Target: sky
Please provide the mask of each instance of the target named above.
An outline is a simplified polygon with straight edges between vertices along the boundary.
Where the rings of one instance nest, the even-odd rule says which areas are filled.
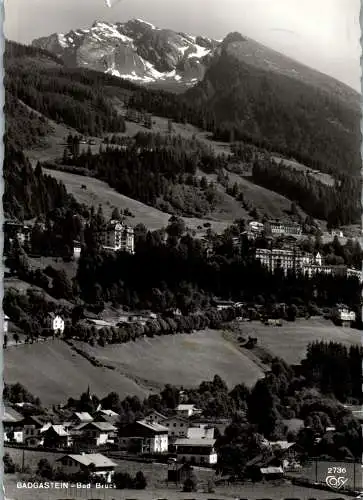
[[[360,59],[361,55],[359,18],[360,0],[110,0],[114,7],[108,8],[105,0],[5,0],[5,37],[24,43],[29,43],[32,39],[56,32],[67,32],[72,29],[89,27],[95,20],[114,22],[123,22],[133,18],[140,18],[150,22],[161,28],[168,28],[192,34],[198,34],[220,39],[232,31],[237,31],[320,71],[338,79],[360,91]]]

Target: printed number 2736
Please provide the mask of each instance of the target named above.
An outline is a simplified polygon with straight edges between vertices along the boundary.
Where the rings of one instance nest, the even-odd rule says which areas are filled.
[[[346,468],[338,467],[329,467],[328,470],[328,474],[346,474]]]

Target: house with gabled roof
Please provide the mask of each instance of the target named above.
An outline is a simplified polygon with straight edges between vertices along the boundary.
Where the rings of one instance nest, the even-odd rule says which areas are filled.
[[[22,420],[23,422],[23,416],[13,408],[10,406],[4,405],[2,415],[2,420],[4,435],[4,442],[9,442],[22,443],[24,438],[23,431]]]
[[[153,423],[153,422],[163,425],[163,423],[161,423],[167,419],[167,416],[164,415],[155,410],[149,412],[145,418],[143,420],[149,423]]]
[[[176,408],[175,410],[178,416],[185,417],[189,418],[190,417],[194,415],[202,413],[200,412],[202,411],[195,406],[197,405],[191,404],[179,404]]]
[[[151,423],[144,420],[140,420],[125,426],[119,430],[119,444],[121,448],[143,454],[160,453],[164,453],[168,451],[168,428],[155,422]]]
[[[83,444],[89,446],[99,446],[103,445],[112,444],[115,442],[117,427],[108,422],[99,422],[91,421],[93,422],[83,423],[79,425],[74,428],[75,438],[78,444]]]
[[[90,454],[83,453],[81,454],[71,454],[65,455],[57,460],[56,462],[62,472],[63,472],[67,475],[74,475],[83,472],[87,472],[92,476],[101,478],[107,482],[105,483],[111,483],[117,464],[100,453]]]
[[[180,439],[176,440],[175,445],[178,461],[185,462],[192,464],[207,465],[211,465],[216,464],[218,459],[215,447],[216,439],[202,438],[189,438],[185,439]]]
[[[187,437],[188,433],[188,429],[190,425],[189,421],[187,418],[176,416],[171,416],[173,417],[168,417],[164,419],[161,423],[163,426],[167,427],[168,431],[169,441],[177,438]]]
[[[50,422],[46,423],[42,421],[38,416],[27,415],[24,419],[22,423],[23,427],[23,442],[28,446],[38,446],[42,443],[43,439],[42,432],[51,426]]]
[[[72,437],[69,431],[65,429],[63,425],[57,425],[51,424],[44,427],[47,427],[40,432],[43,441],[43,445],[45,448],[60,449],[69,448],[72,444]]]

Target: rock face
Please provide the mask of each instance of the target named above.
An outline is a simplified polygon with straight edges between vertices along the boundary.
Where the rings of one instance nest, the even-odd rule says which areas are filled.
[[[196,37],[166,29],[160,29],[144,21],[138,19],[134,19],[124,23],[117,23],[95,22],[90,29],[73,30],[66,34],[54,34],[34,40],[31,45],[45,49],[62,57],[66,65],[88,68],[104,72],[140,83],[172,82],[179,83],[184,86],[191,86],[203,79],[207,67],[216,49],[221,44],[217,41],[199,36]]]

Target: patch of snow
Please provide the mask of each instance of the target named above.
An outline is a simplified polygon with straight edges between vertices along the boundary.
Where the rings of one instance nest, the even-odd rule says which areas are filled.
[[[66,38],[64,34],[58,34],[58,40],[60,45],[64,48],[68,47],[67,39]]]
[[[177,76],[176,75],[176,71],[175,69],[170,72],[165,74],[164,77],[170,78],[173,77]]]
[[[175,80],[179,81],[183,78],[179,75],[175,75],[174,78]]]
[[[69,42],[74,43],[74,39],[70,37],[68,37],[68,41],[71,41]]]
[[[188,46],[178,47],[177,46],[177,50],[182,53],[183,56],[186,51],[187,50],[190,48],[190,45],[186,45]]]
[[[144,65],[152,78],[157,79],[163,78],[165,76],[164,73],[161,73],[155,69],[153,65],[149,62],[147,61],[143,61],[144,63]]]
[[[108,37],[118,38],[119,39],[124,43],[132,43],[133,41],[132,39],[120,33],[115,26],[106,23],[102,23],[100,22],[92,29],[94,30],[98,30],[99,33],[101,29],[101,34]]]
[[[194,47],[196,51],[188,55],[188,58],[192,58],[191,57],[200,59],[201,58],[205,56],[209,53],[210,53],[210,50],[204,47],[197,45],[194,46]]]
[[[141,23],[145,24],[149,26],[153,29],[156,29],[156,27],[152,24],[148,22],[138,18],[136,20],[140,22]]]

